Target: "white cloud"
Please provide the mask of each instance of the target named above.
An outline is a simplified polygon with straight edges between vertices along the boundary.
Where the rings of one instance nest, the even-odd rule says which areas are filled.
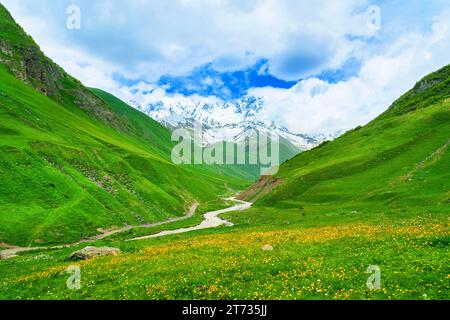
[[[279,121],[290,129],[299,132],[313,132],[352,127],[366,122],[387,108],[390,103],[413,85],[419,78],[449,62],[449,11],[443,13],[429,26],[429,7],[436,11],[443,6],[450,7],[443,1],[433,2],[434,6],[416,2],[405,2],[409,12],[415,13],[419,17],[412,20],[404,14],[404,7],[400,1],[397,6],[381,1],[383,20],[381,34],[372,39],[373,31],[367,27],[366,8],[371,4],[370,0],[315,1],[299,0],[178,0],[150,1],[78,0],[82,16],[82,31],[66,30],[66,8],[73,1],[65,0],[0,0],[50,57],[85,84],[107,90],[126,101],[132,99],[144,104],[165,100],[172,103],[221,102],[217,97],[185,96],[178,94],[170,94],[152,84],[165,74],[182,75],[201,65],[212,62],[213,67],[221,71],[244,69],[262,57],[270,62],[259,71],[289,80],[312,76],[290,89],[263,88],[253,89],[248,93],[262,96],[267,100],[267,116]],[[357,57],[364,65],[357,75],[337,83],[328,83],[313,77],[326,69],[339,68],[350,57]],[[131,88],[125,87],[113,79],[116,71],[126,76],[146,80]],[[140,93],[134,95],[132,89],[140,89]],[[148,89],[152,94],[143,94]]]
[[[311,72],[300,66],[287,73],[290,65],[301,65],[299,59],[305,58],[309,64],[316,64],[311,71],[337,65],[345,58],[341,52],[351,52],[355,42],[345,40],[346,34],[364,35],[368,33],[365,21],[365,9],[368,5],[368,0],[343,0],[338,2],[323,0],[312,1],[300,0],[267,0],[253,1],[207,0],[123,1],[105,0],[100,1],[80,0],[76,3],[81,7],[82,29],[78,31],[65,29],[66,8],[71,2],[67,0],[61,0],[55,4],[54,0],[0,0],[10,9],[18,20],[42,46],[49,55],[63,56],[49,51],[49,47],[71,48],[101,59],[128,77],[143,77],[150,81],[154,80],[167,73],[181,75],[202,64],[214,62],[213,66],[221,71],[238,70],[253,64],[259,58],[263,57],[270,60],[272,73],[285,79],[297,79]],[[62,57],[59,62],[65,67],[66,62]],[[108,70],[98,68],[107,74]]]
[[[123,98],[127,101],[133,101],[143,106],[162,102],[166,105],[171,106],[179,104],[182,105],[188,105],[190,106],[200,104],[222,104],[225,102],[216,96],[202,96],[195,94],[188,96],[180,94],[173,94],[167,93],[165,89],[161,87],[156,87],[151,84],[141,82],[136,85],[126,89],[122,93]],[[138,93],[130,93],[136,90]]]
[[[257,96],[264,97],[267,103],[266,111],[270,117],[283,124],[293,131],[313,133],[339,129],[349,129],[369,121],[385,110],[396,99],[408,90],[421,78],[427,74],[449,63],[450,41],[450,11],[442,14],[435,21],[430,33],[413,33],[402,36],[384,53],[367,59],[357,75],[347,80],[336,83],[329,83],[313,77],[299,83],[290,89],[282,89],[269,87],[253,89],[248,93]]]

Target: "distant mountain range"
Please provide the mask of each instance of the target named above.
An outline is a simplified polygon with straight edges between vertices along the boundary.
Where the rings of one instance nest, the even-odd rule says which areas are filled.
[[[263,111],[265,102],[263,98],[248,96],[231,102],[219,103],[193,103],[189,104],[182,102],[168,104],[162,101],[146,105],[142,105],[134,101],[128,103],[138,110],[148,115],[171,130],[179,128],[193,129],[196,123],[200,125],[204,131],[204,137],[206,144],[211,144],[222,140],[238,143],[242,138],[252,134],[252,132],[269,133],[278,135],[288,141],[300,151],[308,150],[316,146],[325,141],[332,140],[341,135],[344,131],[329,132],[331,133],[308,134],[294,133],[287,129],[265,118]]]

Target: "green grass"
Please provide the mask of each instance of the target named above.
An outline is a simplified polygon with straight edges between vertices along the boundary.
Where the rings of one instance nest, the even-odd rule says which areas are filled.
[[[3,271],[0,276],[0,299],[7,299],[446,299],[448,295],[448,254],[449,232],[444,226],[430,220],[414,219],[409,221],[395,222],[383,225],[345,223],[327,227],[275,226],[272,230],[240,228],[223,228],[131,243],[117,242],[101,242],[96,245],[114,245],[122,249],[123,253],[116,257],[104,257],[77,263],[66,261],[67,257],[75,248],[37,253],[29,253],[12,260],[0,261]],[[80,291],[67,290],[65,283],[69,275],[65,271],[68,266],[76,264],[81,268],[82,286]],[[381,289],[373,291],[366,289],[367,276],[366,271],[369,265],[378,265],[381,270]],[[262,247],[267,244],[273,245],[273,251],[263,251]]]
[[[450,153],[448,149],[450,144],[450,121],[449,102],[440,102],[428,108],[411,112],[390,118],[377,120],[364,127],[346,134],[341,138],[292,159],[281,167],[278,178],[284,179],[283,183],[257,202],[257,206],[265,206],[282,208],[317,207],[343,208],[354,211],[399,211],[412,209],[417,210],[438,207],[449,210]]]

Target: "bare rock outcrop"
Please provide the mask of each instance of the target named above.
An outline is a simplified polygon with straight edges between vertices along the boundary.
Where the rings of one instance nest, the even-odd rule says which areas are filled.
[[[105,247],[91,247],[89,246],[77,251],[72,253],[69,257],[70,260],[86,260],[94,258],[99,256],[116,255],[120,254],[121,250],[117,248]]]

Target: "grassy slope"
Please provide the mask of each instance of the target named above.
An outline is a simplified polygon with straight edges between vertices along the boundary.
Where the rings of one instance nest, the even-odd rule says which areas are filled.
[[[157,122],[151,118],[132,108],[122,101],[114,96],[106,92],[99,89],[92,88],[89,90],[106,103],[116,115],[129,125],[132,130],[134,136],[139,139],[145,144],[147,142],[152,142],[147,146],[153,148],[152,150],[157,153],[166,158],[171,153],[172,145],[170,138],[170,132]]]
[[[257,202],[257,206],[263,206],[289,209],[305,207],[310,210],[332,208],[362,212],[416,212],[420,210],[449,211],[450,187],[450,110],[450,67],[448,66],[419,82],[414,89],[395,102],[389,110],[366,126],[349,132],[337,140],[295,157],[282,166],[277,177],[283,179],[283,183]],[[440,82],[430,84],[430,78],[441,78]]]
[[[431,108],[377,121],[366,126],[322,147],[291,160],[280,171],[278,177],[284,179],[284,183],[257,203],[261,206],[273,206],[281,208],[292,208],[301,205],[346,206],[355,210],[372,210],[383,211],[387,208],[394,210],[433,206],[448,205],[449,179],[449,155],[448,151],[450,135],[450,122],[449,102],[437,104]],[[352,150],[349,152],[342,152],[342,150]]]
[[[257,164],[243,164],[227,165],[227,160],[226,155],[228,146],[222,142],[224,156],[222,161],[223,165],[215,165],[215,169],[225,175],[230,175],[243,178],[255,182],[259,178],[264,171],[275,165],[274,163],[262,165],[260,162]],[[286,139],[282,138],[279,141],[279,153],[278,164],[280,165],[300,153],[299,149]],[[249,162],[252,156],[249,150],[248,141],[239,145],[235,143],[231,145],[234,149],[234,163],[238,163],[237,150],[241,150],[241,148],[244,144],[245,156],[245,161]],[[255,149],[260,161],[261,154],[266,155],[267,151],[270,156],[271,144],[270,141],[265,149],[260,148],[258,143]],[[219,148],[221,143],[217,143],[211,146]]]

